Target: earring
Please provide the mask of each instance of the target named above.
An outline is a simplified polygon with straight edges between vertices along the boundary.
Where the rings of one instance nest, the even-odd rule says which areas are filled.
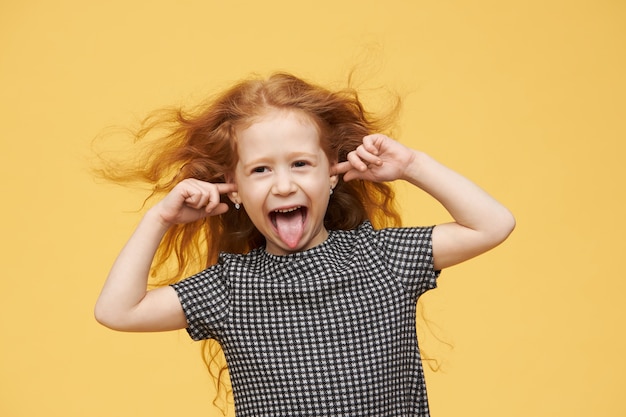
[[[239,210],[241,206],[239,203],[235,203],[234,206],[236,210]]]
[[[330,195],[334,194],[333,193],[333,188],[330,188]]]

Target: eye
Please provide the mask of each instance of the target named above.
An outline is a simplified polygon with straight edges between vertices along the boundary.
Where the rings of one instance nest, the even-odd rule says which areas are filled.
[[[260,167],[256,167],[251,170],[252,173],[263,173],[267,171],[267,167],[263,166],[258,166]]]
[[[307,163],[309,162],[303,161],[297,161],[295,162],[294,162],[293,166],[297,168],[304,167],[310,164]]]

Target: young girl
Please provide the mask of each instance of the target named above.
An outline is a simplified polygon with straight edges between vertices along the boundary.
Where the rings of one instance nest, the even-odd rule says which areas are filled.
[[[126,331],[160,331],[186,329],[194,340],[218,340],[226,356],[238,416],[429,416],[428,405],[415,327],[417,297],[435,286],[439,271],[489,250],[505,240],[515,225],[510,212],[476,185],[417,150],[410,149],[377,131],[380,126],[366,114],[355,93],[348,91],[331,92],[284,73],[267,78],[244,81],[224,93],[196,115],[177,114],[174,130],[141,174],[167,195],[147,212],[115,262],[95,307],[96,320],[109,328]],[[397,224],[399,215],[392,209],[393,193],[387,182],[403,179],[433,196],[449,211],[454,221],[432,227],[381,227]],[[201,254],[207,268],[186,279],[148,291],[146,284],[156,255],[157,266],[175,253],[180,271]]]

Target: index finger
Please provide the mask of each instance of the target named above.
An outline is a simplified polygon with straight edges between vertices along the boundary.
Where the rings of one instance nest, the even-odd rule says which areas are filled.
[[[217,189],[220,194],[226,194],[232,192],[236,192],[237,190],[237,185],[234,183],[214,183]]]
[[[345,161],[337,163],[330,168],[330,171],[331,175],[337,175],[344,174],[351,170],[353,168],[352,164],[348,161]]]

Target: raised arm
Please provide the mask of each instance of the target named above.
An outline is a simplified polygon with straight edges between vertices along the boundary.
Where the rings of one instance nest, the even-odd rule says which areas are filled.
[[[147,284],[151,265],[158,247],[166,231],[174,224],[191,222],[207,216],[221,214],[228,210],[228,206],[220,202],[220,194],[235,191],[235,186],[230,184],[213,184],[191,179],[187,179],[178,184],[164,199],[147,212],[113,264],[96,304],[95,309],[96,320],[105,326],[116,330],[127,331],[161,331],[181,329],[187,326],[186,319],[174,289],[168,286],[148,291]]]
[[[442,269],[462,262],[490,250],[505,240],[515,227],[515,220],[510,211],[474,183],[419,151],[411,151],[413,156],[411,163],[407,167],[406,180],[430,194],[442,204],[455,221],[437,225],[433,231],[433,256],[436,269]]]
[[[478,186],[466,178],[436,161],[425,153],[405,147],[394,140],[383,135],[378,134],[365,137],[362,145],[353,152],[348,155],[348,161],[337,165],[335,169],[339,173],[345,173],[344,180],[359,178],[377,181],[389,181],[403,179],[420,188],[438,200],[452,216],[453,222],[437,225],[433,232],[433,250],[435,269],[441,269],[457,264],[487,251],[504,241],[515,227],[515,221],[511,212]]]

